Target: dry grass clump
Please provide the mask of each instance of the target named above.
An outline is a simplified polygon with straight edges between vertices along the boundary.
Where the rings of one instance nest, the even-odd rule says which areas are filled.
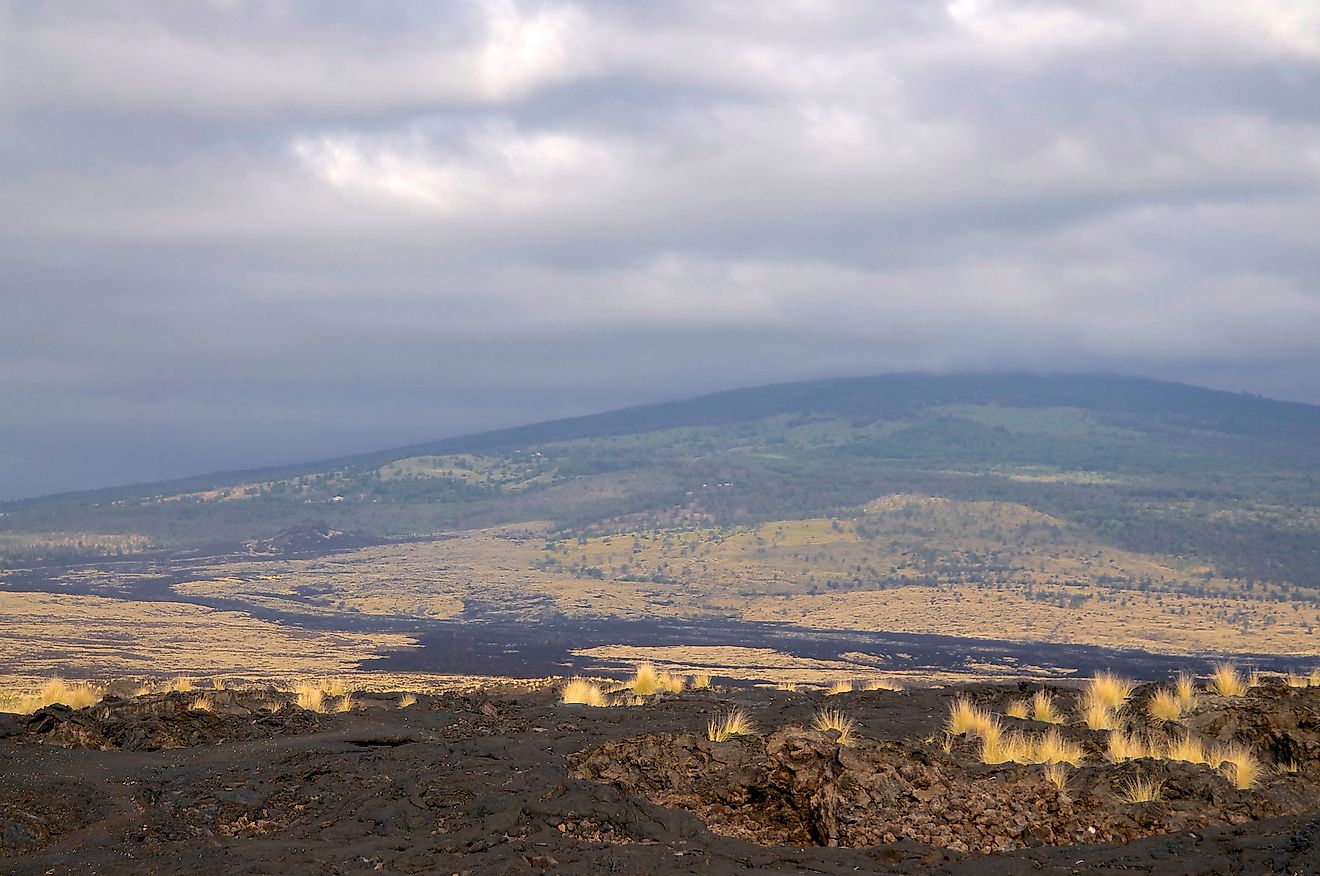
[[[1182,717],[1184,706],[1184,701],[1175,690],[1161,688],[1153,694],[1147,704],[1147,711],[1151,718],[1158,721],[1177,721]]]
[[[337,713],[344,713],[351,712],[357,705],[351,695],[344,695],[339,699],[332,710]]]
[[[1130,804],[1139,804],[1159,801],[1163,796],[1164,782],[1147,777],[1148,778],[1133,778],[1124,783],[1121,789],[1120,796],[1123,801]]]
[[[208,696],[202,695],[195,698],[192,703],[191,708],[197,711],[214,712],[215,706],[214,701]]]
[[[954,736],[970,732],[983,736],[993,728],[998,728],[998,721],[989,711],[975,705],[963,697],[959,697],[950,705],[950,713],[947,723],[947,731]]]
[[[607,705],[605,694],[599,686],[585,679],[576,678],[569,681],[565,686],[561,695],[561,703],[568,704],[578,704],[596,707],[603,707]]]
[[[1043,734],[1030,735],[1017,732],[1004,732],[996,720],[982,737],[981,758],[985,764],[998,764],[1011,762],[1041,764],[1067,763],[1076,766],[1084,760],[1085,753],[1081,746],[1065,739],[1054,728]]]
[[[1216,665],[1211,677],[1211,687],[1220,697],[1237,697],[1245,695],[1248,689],[1247,683],[1235,667],[1228,662]]]
[[[349,693],[348,683],[343,677],[331,677],[333,678],[323,679],[319,682],[319,686],[326,695],[333,697],[342,697]]]
[[[1289,672],[1284,677],[1286,685],[1291,688],[1306,688],[1310,686],[1310,676],[1301,673]]]
[[[1201,739],[1190,734],[1185,734],[1176,738],[1165,747],[1164,754],[1167,759],[1197,764],[1206,764],[1210,761],[1204,743]]]
[[[824,733],[833,730],[839,732],[838,744],[846,746],[851,744],[855,722],[838,710],[832,709],[823,709],[816,712],[811,727]]]
[[[410,692],[402,695],[398,701],[397,706],[400,709],[405,709],[416,705],[418,701],[418,697],[414,694]]]
[[[1054,696],[1043,690],[1035,694],[1031,701],[1031,718],[1036,721],[1051,724],[1061,724],[1064,720],[1063,713],[1056,707]]]
[[[61,679],[51,679],[36,694],[22,694],[5,698],[7,704],[11,705],[18,714],[29,714],[47,706],[59,704],[75,709],[81,709],[95,704],[101,700],[103,693],[100,689],[88,683],[80,683],[70,684]]]
[[[654,665],[647,663],[638,665],[633,678],[628,685],[636,696],[650,696],[659,692],[661,688],[660,676]]]
[[[711,685],[711,676],[705,673],[701,673],[694,676],[692,683],[692,688],[698,690],[710,689]]]
[[[1230,744],[1215,751],[1212,758],[1222,774],[1240,790],[1250,789],[1256,785],[1264,771],[1264,767],[1251,751],[1240,745]]]
[[[708,740],[718,743],[722,743],[736,736],[750,735],[755,733],[755,727],[745,712],[741,709],[735,709],[721,716],[717,715],[708,722],[707,735]]]
[[[1320,687],[1320,666],[1311,671],[1308,677],[1309,686],[1314,687]]]
[[[180,676],[171,680],[167,689],[174,692],[192,692],[197,684],[193,678],[184,676]]]
[[[905,688],[899,683],[887,678],[878,678],[867,681],[863,686],[863,690],[868,691],[883,691],[900,692]]]
[[[1085,756],[1084,749],[1078,744],[1066,739],[1054,728],[1043,734],[1032,739],[1032,762],[1041,763],[1066,763],[1076,766],[1082,762]]]
[[[1029,704],[1027,700],[1023,699],[1014,699],[1009,702],[1005,709],[1006,716],[1018,719],[1027,719],[1029,716]]]
[[[1091,692],[1087,691],[1082,696],[1079,702],[1079,713],[1085,725],[1091,730],[1113,730],[1118,729],[1117,717],[1114,708],[1099,699]]]
[[[326,710],[325,693],[318,684],[311,682],[299,682],[294,687],[293,693],[295,694],[297,705],[304,710],[324,713]]]
[[[799,688],[798,684],[790,682],[780,682],[775,685],[777,690],[787,692],[799,692]]]
[[[1088,698],[1102,704],[1111,710],[1117,710],[1129,699],[1136,685],[1134,681],[1119,676],[1111,672],[1099,672],[1089,680],[1084,690],[1084,697]]]
[[[1116,763],[1145,758],[1160,758],[1162,753],[1161,747],[1152,740],[1135,734],[1128,734],[1118,730],[1111,730],[1107,739],[1106,757],[1110,762]]]
[[[1175,682],[1175,691],[1182,704],[1184,711],[1189,711],[1195,707],[1197,700],[1197,688],[1195,678],[1192,674],[1184,671],[1179,674]]]
[[[848,681],[835,681],[826,691],[826,695],[835,695],[853,692],[854,688],[852,682]]]
[[[1068,789],[1067,787],[1068,773],[1067,768],[1063,763],[1057,762],[1046,764],[1044,770],[1045,778],[1061,793],[1066,793]]]

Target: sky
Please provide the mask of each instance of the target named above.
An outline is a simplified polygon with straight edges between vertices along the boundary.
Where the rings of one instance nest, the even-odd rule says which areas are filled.
[[[115,2],[0,0],[0,499],[327,457],[739,386],[891,371],[1102,371],[1151,376],[1320,404],[1320,4],[1282,0],[1085,0],[681,2]]]

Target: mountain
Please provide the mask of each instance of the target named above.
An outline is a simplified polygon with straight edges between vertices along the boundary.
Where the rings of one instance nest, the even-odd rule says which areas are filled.
[[[751,526],[771,521],[850,517],[875,499],[897,495],[1010,504],[1077,528],[1096,544],[1204,563],[1211,574],[1244,582],[1265,581],[1310,590],[1320,586],[1320,407],[1140,378],[1089,376],[895,374],[751,388],[468,436],[329,461],[0,504],[0,561],[14,565],[78,556],[267,539],[284,530],[318,520],[356,536],[390,537],[543,520],[553,538],[571,538],[678,525]],[[946,532],[951,548],[960,536]]]

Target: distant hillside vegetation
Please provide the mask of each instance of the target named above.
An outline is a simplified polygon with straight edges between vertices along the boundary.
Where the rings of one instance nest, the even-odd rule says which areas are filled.
[[[218,475],[0,505],[0,564],[21,565],[68,557],[265,539],[286,528],[314,519],[354,534],[384,537],[545,520],[556,539],[679,526],[738,527],[770,521],[848,516],[875,499],[896,494],[1014,503],[1079,527],[1099,544],[1206,564],[1208,574],[1239,580],[1244,588],[1265,580],[1307,592],[1320,588],[1320,408],[1151,380],[1103,376],[964,375],[901,374],[760,387],[475,435],[308,465]],[[956,544],[958,531],[934,534]]]

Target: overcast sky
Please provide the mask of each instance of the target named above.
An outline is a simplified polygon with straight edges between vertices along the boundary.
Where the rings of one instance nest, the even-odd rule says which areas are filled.
[[[1108,370],[1320,403],[1320,3],[1268,0],[1016,2],[527,2],[0,2],[0,499],[313,458],[770,381],[908,370]]]

